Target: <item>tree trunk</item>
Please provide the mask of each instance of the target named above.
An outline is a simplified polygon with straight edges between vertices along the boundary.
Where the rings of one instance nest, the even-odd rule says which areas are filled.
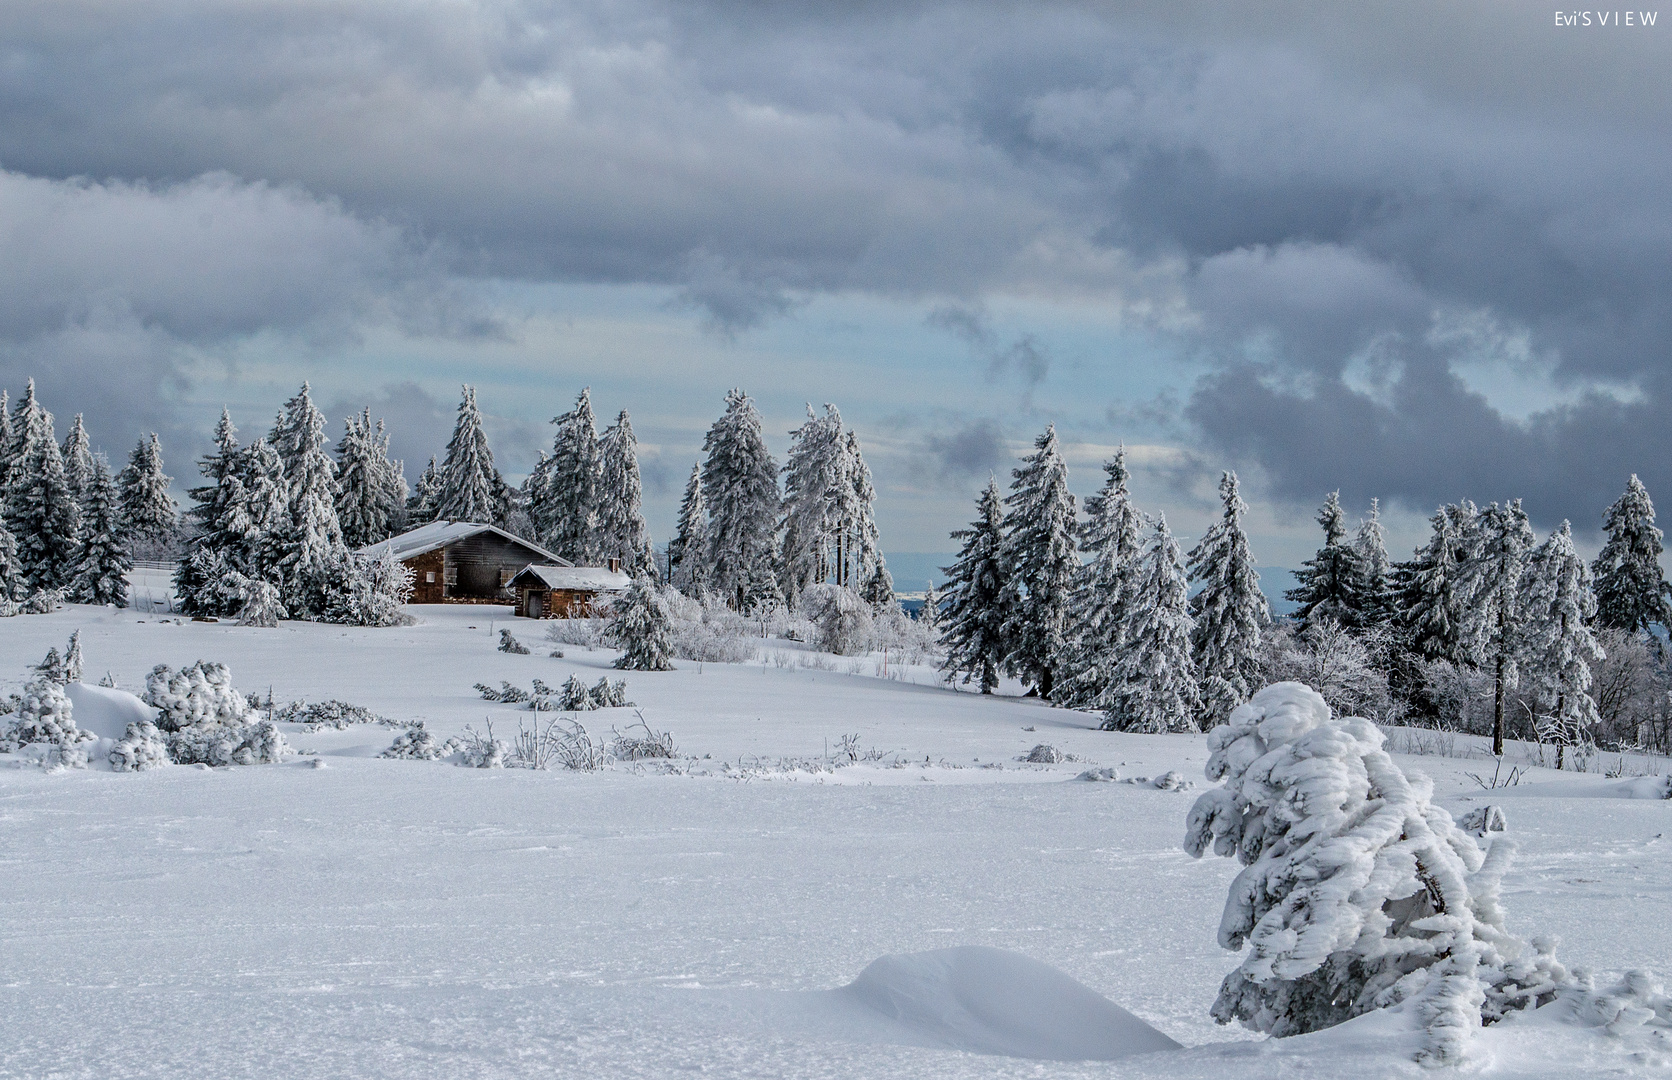
[[[1505,655],[1501,648],[1496,661],[1493,739],[1493,755],[1498,758],[1503,755],[1505,732],[1504,707],[1504,671],[1506,660]]]

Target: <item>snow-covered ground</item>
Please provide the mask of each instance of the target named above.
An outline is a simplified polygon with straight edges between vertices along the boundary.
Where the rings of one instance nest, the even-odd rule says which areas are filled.
[[[0,756],[0,1076],[80,1077],[902,1076],[1296,1077],[1420,1075],[1402,1017],[1371,1016],[1313,1036],[1273,1042],[1213,1024],[1206,1012],[1235,957],[1214,944],[1233,861],[1189,858],[1179,848],[1193,792],[1073,779],[1093,765],[1149,778],[1175,769],[1202,786],[1203,737],[1118,735],[1093,730],[1094,719],[1022,699],[951,692],[925,669],[811,656],[789,643],[769,643],[764,664],[681,664],[673,673],[613,673],[610,653],[571,646],[556,660],[535,625],[495,608],[415,607],[422,625],[382,630],[290,623],[271,630],[165,619],[153,613],[76,607],[0,621],[0,693],[79,627],[90,681],[106,673],[136,691],[153,665],[221,660],[241,689],[284,701],[338,698],[449,736],[490,720],[502,739],[533,714],[479,699],[471,684],[621,677],[650,727],[671,732],[683,756],[675,770],[627,765],[592,774],[475,769],[376,758],[398,729],[284,730],[298,756],[281,766],[51,773]],[[1564,961],[1597,970],[1599,985],[1626,968],[1672,969],[1672,803],[1653,798],[1662,782],[1533,770],[1517,787],[1494,792],[1522,849],[1503,891],[1512,930],[1559,934]],[[1617,1039],[1539,1017],[1479,1035],[1475,1066],[1494,1076],[1664,1075],[1672,1050],[1649,1039]],[[1027,962],[983,949],[889,962],[839,994],[879,957],[977,946],[1019,954],[1077,980],[1185,1047],[1100,1062],[1046,1060],[1073,1026],[1124,1021]],[[1403,766],[1428,773],[1456,814],[1481,803],[1480,760],[1401,756]],[[1039,1001],[1032,1044],[994,1014]],[[628,708],[580,715],[595,733],[637,721]],[[1041,741],[1080,759],[1051,766],[1017,761]],[[497,630],[510,625],[535,654],[497,653]],[[839,768],[843,735],[871,756]]]

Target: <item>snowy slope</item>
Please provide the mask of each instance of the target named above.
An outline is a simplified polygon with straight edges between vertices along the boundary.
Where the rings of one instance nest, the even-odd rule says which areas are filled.
[[[678,776],[625,767],[594,774],[487,771],[373,757],[396,733],[378,725],[286,735],[324,761],[217,771],[174,767],[136,775],[0,767],[0,1076],[668,1076],[700,1071],[723,1076],[1415,1076],[1406,1017],[1374,1015],[1319,1035],[1273,1043],[1213,1025],[1205,1012],[1234,958],[1213,943],[1233,861],[1188,859],[1178,848],[1192,793],[1072,779],[1092,763],[1147,777],[1175,768],[1201,784],[1203,739],[1091,731],[1092,718],[1020,700],[948,692],[919,668],[885,680],[836,658],[834,671],[794,666],[685,664],[670,674],[626,673],[630,697],[691,756]],[[80,627],[89,679],[107,671],[132,690],[155,663],[226,662],[238,686],[286,700],[340,698],[450,734],[491,715],[500,734],[531,714],[478,699],[470,683],[604,676],[611,654],[566,646],[566,659],[496,653],[496,609],[418,608],[425,625],[376,631],[290,623],[271,630],[159,620],[155,615],[76,608],[0,621],[0,654],[8,680]],[[1538,772],[1502,800],[1522,852],[1503,890],[1512,930],[1560,934],[1564,960],[1610,973],[1637,966],[1672,971],[1667,801],[1620,797],[1622,780]],[[1048,1015],[1011,1043],[969,1019],[1004,978],[926,981],[923,966],[839,994],[878,958],[967,946],[1005,950],[1054,969],[1188,1048],[1092,1064],[972,1053],[972,1049],[1033,1050]],[[1476,1040],[1498,1076],[1545,1076],[1558,1052],[1566,1075],[1659,1075],[1667,1053],[1565,1026],[1535,1023]],[[1457,812],[1479,803],[1478,762],[1418,758]],[[1014,760],[1042,740],[1085,759],[1050,767]],[[888,757],[831,771],[841,735]],[[875,1004],[909,983],[920,1004],[888,1014]],[[594,731],[633,721],[631,709],[583,714]],[[536,646],[539,628],[517,619],[512,630]]]

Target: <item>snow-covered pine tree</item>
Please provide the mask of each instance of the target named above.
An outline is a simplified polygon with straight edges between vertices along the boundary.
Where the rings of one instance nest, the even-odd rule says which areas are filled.
[[[775,569],[774,535],[779,499],[777,469],[763,438],[761,419],[751,398],[738,388],[727,393],[725,412],[707,432],[703,448],[708,456],[702,472],[702,487],[709,511],[709,562],[712,588],[735,610],[747,611],[759,603],[779,598]]]
[[[783,469],[784,489],[781,555],[783,568],[782,583],[787,603],[794,608],[801,592],[811,585],[826,580],[835,568],[836,557],[832,549],[838,543],[845,503],[851,501],[853,489],[847,478],[848,462],[840,415],[833,403],[825,405],[825,416],[818,416],[808,402],[806,421],[791,433],[792,441]]]
[[[582,389],[572,410],[552,418],[556,429],[545,485],[538,491],[531,491],[531,515],[543,544],[560,556],[582,565],[595,563],[598,556],[597,542],[598,486],[601,469],[601,458],[589,388]]]
[[[1524,681],[1538,705],[1540,735],[1558,743],[1557,769],[1564,767],[1565,747],[1581,743],[1589,729],[1600,721],[1596,704],[1589,692],[1593,681],[1593,666],[1605,657],[1589,626],[1598,609],[1588,569],[1573,547],[1570,524],[1566,521],[1529,555],[1518,602],[1523,621],[1519,643]]]
[[[337,487],[336,512],[348,548],[359,548],[386,538],[386,514],[381,481],[373,461],[374,445],[369,409],[365,409],[360,415],[346,418],[344,434],[336,447]]]
[[[1494,502],[1478,515],[1469,541],[1470,556],[1459,572],[1458,590],[1464,614],[1461,638],[1469,658],[1479,666],[1492,668],[1495,686],[1494,699],[1493,755],[1502,756],[1505,733],[1505,697],[1518,682],[1517,645],[1521,627],[1517,602],[1527,553],[1532,545],[1532,531],[1518,499],[1504,506]]]
[[[1390,625],[1397,614],[1391,564],[1379,515],[1379,499],[1372,498],[1370,515],[1362,522],[1352,544],[1356,564],[1351,581],[1353,590],[1352,607],[1360,632],[1369,631]]]
[[[894,593],[894,585],[891,573],[879,558],[859,591],[859,596],[877,612],[893,608],[897,603]]]
[[[107,461],[102,454],[94,456],[92,473],[86,482],[81,523],[81,540],[75,576],[70,591],[70,597],[74,602],[128,607],[129,588],[124,576],[133,566],[120,537],[119,493]]]
[[[918,620],[930,636],[938,638],[941,627],[941,609],[944,598],[936,588],[933,580],[928,580],[926,586],[923,605],[918,615]]]
[[[384,536],[379,539],[404,531],[406,527],[406,506],[408,487],[404,474],[404,461],[389,457],[389,435],[384,421],[381,417],[377,422],[372,441],[372,457],[379,489],[384,521]]]
[[[0,388],[0,502],[3,502],[3,496],[9,484],[11,468],[14,452],[14,437],[10,410],[9,393],[5,388]]]
[[[1439,508],[1431,518],[1432,534],[1427,544],[1415,551],[1413,559],[1396,567],[1399,601],[1398,625],[1406,646],[1422,657],[1460,663],[1466,660],[1461,639],[1462,604],[1457,585],[1462,564],[1466,561],[1468,536],[1472,534],[1476,508],[1468,501]]]
[[[289,530],[289,487],[282,460],[277,450],[263,437],[251,445],[244,460],[244,472],[241,483],[244,493],[242,505],[229,508],[235,511],[225,520],[228,533],[240,537],[236,557],[230,560],[250,576],[278,585],[283,581],[285,546]]]
[[[600,473],[597,491],[597,540],[602,558],[618,557],[625,572],[635,577],[655,574],[650,535],[642,512],[642,484],[637,458],[637,443],[628,412],[623,408],[612,426],[606,429],[600,441]]]
[[[1346,527],[1338,492],[1330,492],[1319,512],[1317,519],[1325,534],[1325,545],[1294,574],[1298,584],[1285,592],[1286,599],[1298,604],[1293,616],[1308,623],[1327,617],[1350,629],[1357,629],[1355,602],[1356,552],[1346,540]]]
[[[1106,476],[1102,489],[1084,501],[1088,519],[1081,527],[1079,550],[1091,557],[1077,572],[1068,618],[1070,672],[1056,696],[1065,706],[1102,711],[1108,707],[1105,697],[1121,647],[1120,633],[1125,620],[1125,607],[1131,588],[1130,576],[1142,551],[1143,517],[1130,501],[1124,445],[1103,466]]]
[[[977,516],[968,528],[951,532],[952,539],[964,541],[962,549],[954,565],[942,569],[946,577],[946,599],[941,620],[941,642],[948,652],[940,668],[951,681],[961,675],[964,685],[975,681],[984,695],[994,692],[1007,651],[1004,634],[1007,621],[1008,571],[1004,556],[1003,508],[995,479],[990,481],[977,501]]]
[[[617,669],[643,671],[672,671],[672,615],[666,598],[657,584],[648,574],[638,574],[623,603],[606,627],[609,639],[623,649],[623,653],[613,664]]]
[[[195,505],[184,514],[192,535],[185,557],[180,560],[173,579],[176,595],[181,598],[181,611],[192,616],[217,616],[228,613],[213,596],[224,592],[214,577],[226,564],[228,559],[237,557],[244,542],[245,492],[240,474],[246,465],[229,412],[224,406],[214,434],[215,451],[198,460],[199,471],[209,483],[189,490],[187,495]]]
[[[1242,520],[1248,506],[1241,500],[1235,472],[1223,472],[1219,488],[1224,510],[1221,520],[1210,527],[1188,557],[1189,579],[1201,587],[1188,603],[1195,626],[1192,635],[1193,654],[1200,680],[1203,715],[1209,726],[1226,722],[1232,710],[1249,698],[1262,682],[1259,653],[1262,629],[1270,623],[1269,607],[1259,585]]]
[[[1431,801],[1431,785],[1410,782],[1382,747],[1384,735],[1361,717],[1335,718],[1323,697],[1301,683],[1285,682],[1264,688],[1209,735],[1207,778],[1225,782],[1200,796],[1189,813],[1185,851],[1236,856],[1245,866],[1231,887],[1218,934],[1222,948],[1250,950],[1223,982],[1211,1015],[1279,1037],[1317,1031],[1379,1008],[1410,1001],[1428,1034],[1418,1059],[1438,1065],[1459,1063],[1470,1031],[1514,1011],[1548,1003],[1569,977],[1544,944],[1532,949],[1508,933],[1496,893],[1514,847],[1499,842],[1485,852]]]
[[[499,477],[482,423],[473,387],[466,385],[463,390],[455,428],[440,469],[441,483],[437,498],[436,518],[442,520],[491,523],[502,521],[501,507],[496,506],[496,481]]]
[[[672,585],[685,595],[696,598],[707,588],[709,543],[706,502],[702,489],[701,464],[696,462],[689,478],[679,510],[675,535],[668,545],[669,577]]]
[[[873,594],[879,594],[886,571],[874,514],[875,492],[871,473],[862,455],[856,433],[850,429],[845,432],[844,466],[852,491],[837,503],[843,538],[839,566],[845,564],[839,583],[852,587],[859,582],[862,593],[868,587]],[[892,578],[888,576],[888,589],[892,589]]]
[[[272,434],[272,444],[282,461],[287,498],[287,520],[280,532],[277,583],[281,585],[285,605],[293,617],[314,618],[324,611],[327,598],[322,594],[332,569],[347,553],[336,511],[335,466],[326,450],[325,417],[312,402],[310,387],[305,381],[298,394],[287,402]]]
[[[62,448],[66,481],[78,505],[84,502],[94,469],[93,454],[89,438],[84,426],[82,414],[76,413],[72,428]]]
[[[172,478],[163,473],[163,460],[157,434],[153,433],[139,441],[118,478],[123,536],[130,545],[130,550],[146,551],[167,548],[177,536],[177,510],[167,491]]]
[[[1004,524],[1005,536],[1004,558],[1010,572],[1008,609],[1006,669],[1031,687],[1030,691],[1049,701],[1059,674],[1066,665],[1067,616],[1070,597],[1080,565],[1075,548],[1077,527],[1074,497],[1067,486],[1067,468],[1059,450],[1053,424],[1035,441],[1035,451],[1014,471]]]
[[[1651,497],[1636,475],[1632,473],[1626,490],[1604,515],[1603,529],[1608,538],[1592,566],[1598,610],[1596,620],[1603,628],[1647,632],[1653,623],[1672,630],[1672,606],[1667,602],[1672,589],[1666,581],[1658,561],[1662,551],[1662,532],[1654,526],[1655,516]]]
[[[416,527],[435,520],[441,485],[440,471],[436,460],[432,455],[427,466],[415,484],[411,496],[406,500],[407,527]]]
[[[1200,711],[1199,680],[1191,652],[1192,619],[1189,612],[1188,587],[1177,542],[1168,529],[1164,515],[1158,515],[1149,542],[1134,575],[1134,587],[1121,636],[1123,643],[1109,687],[1104,726],[1107,730],[1156,733],[1200,730],[1195,720]]]
[[[0,515],[0,607],[11,601],[22,601],[27,595],[27,584],[18,556],[18,547],[16,539]]]
[[[67,589],[74,580],[80,537],[80,510],[66,482],[60,448],[53,435],[51,414],[44,414],[44,428],[15,463],[6,509],[9,526],[18,542],[18,559],[28,591]]]

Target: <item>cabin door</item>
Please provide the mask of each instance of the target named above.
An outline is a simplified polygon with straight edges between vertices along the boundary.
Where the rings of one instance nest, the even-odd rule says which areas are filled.
[[[530,590],[527,596],[526,611],[527,618],[538,619],[542,617],[543,608],[541,592]]]

